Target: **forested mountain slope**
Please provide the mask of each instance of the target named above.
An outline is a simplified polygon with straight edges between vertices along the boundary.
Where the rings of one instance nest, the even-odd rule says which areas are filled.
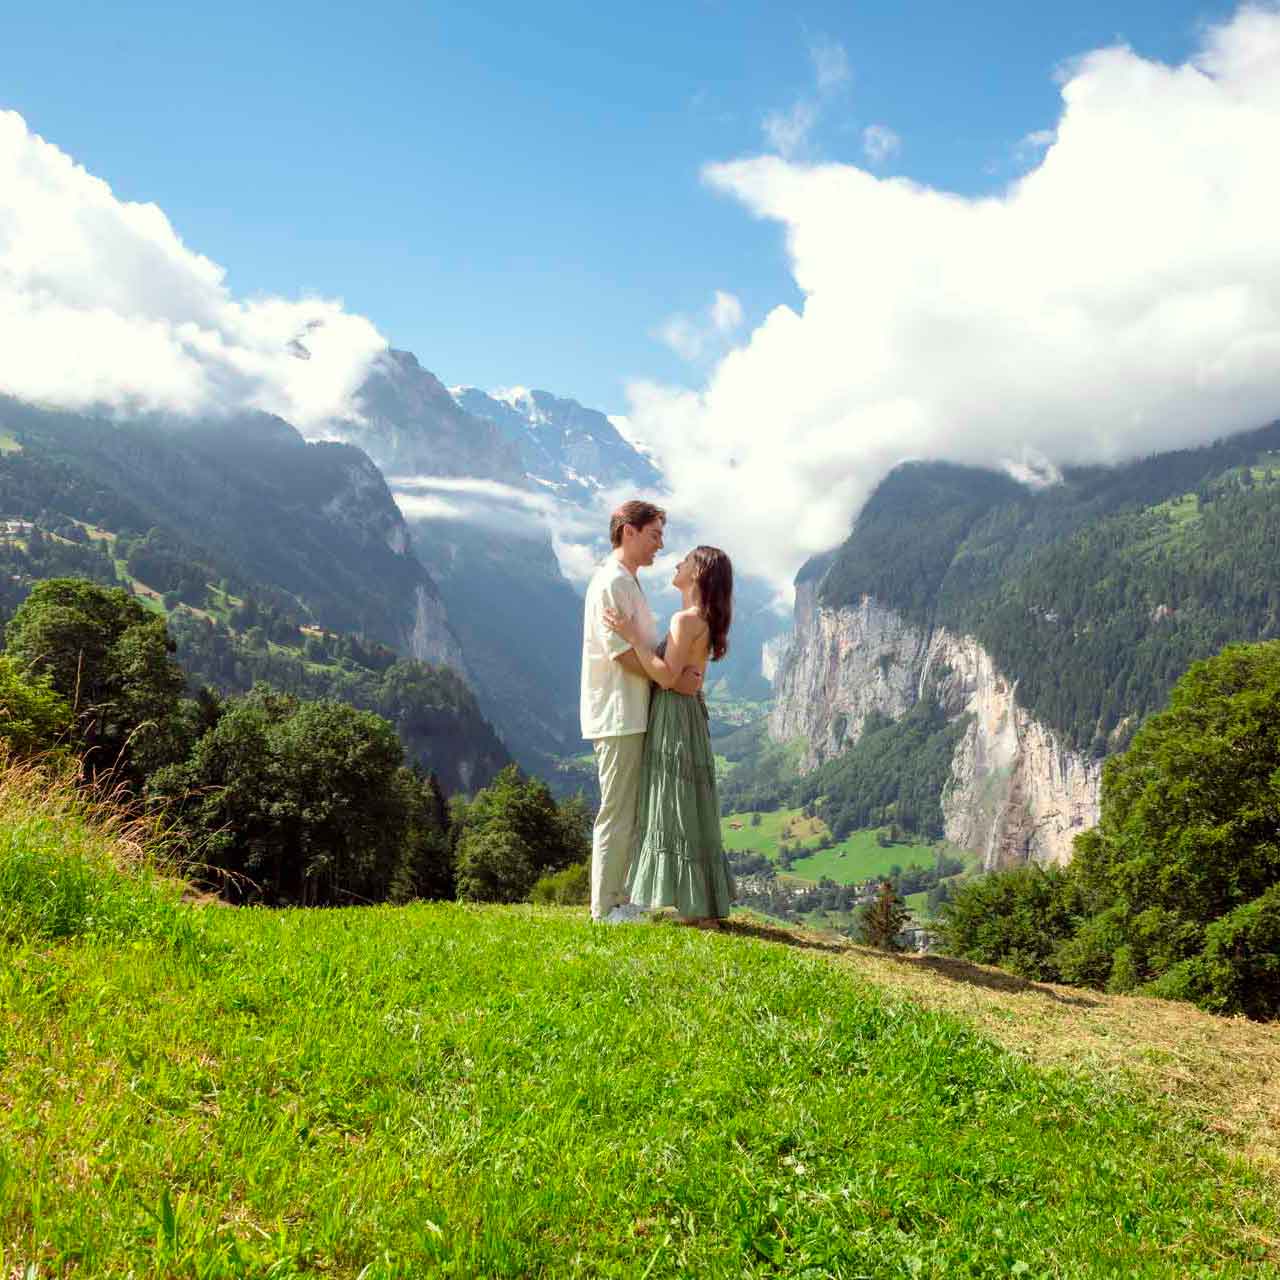
[[[870,596],[914,624],[973,634],[1018,687],[1019,702],[1077,748],[1105,752],[1109,736],[1134,725],[1164,701],[1173,682],[1193,660],[1213,654],[1229,641],[1270,638],[1280,632],[1280,429],[1280,423],[1200,449],[1161,454],[1116,468],[1081,468],[1065,471],[1061,483],[1034,491],[1000,474],[938,464],[910,464],[895,471],[878,489],[820,580],[818,602],[835,610]]]
[[[1122,748],[1191,662],[1213,654],[1228,642],[1270,638],[1280,632],[1280,423],[1206,447],[1157,455],[1120,466],[1068,469],[1057,483],[1031,488],[1003,474],[946,464],[913,462],[897,469],[876,489],[843,546],[807,564],[797,577],[796,636],[782,663],[770,732],[776,743],[802,741],[806,766],[822,772],[802,784],[747,771],[737,784],[754,802],[819,798],[834,826],[898,819],[982,852],[988,866],[1069,859],[1074,835],[1097,820],[1101,757]],[[875,729],[875,751],[860,749],[863,734]]]
[[[290,425],[264,414],[205,421],[115,420],[41,410],[8,399],[0,402],[0,425],[23,445],[6,456],[0,492],[5,515],[58,510],[120,533],[138,536],[162,528],[173,541],[169,559],[199,562],[215,580],[226,577],[234,589],[260,586],[274,588],[320,626],[359,633],[410,652],[419,599],[438,612],[438,592],[422,565],[408,552],[407,531],[382,476],[364,453],[347,444],[306,442]],[[442,658],[448,642],[441,636],[441,652],[416,655]]]
[[[437,772],[448,790],[484,784],[510,759],[459,673],[463,659],[436,587],[411,549],[407,529],[382,476],[367,456],[349,444],[308,443],[288,424],[265,415],[195,422],[108,419],[44,409],[0,399],[0,515],[15,523],[14,534],[0,544],[0,606],[8,616],[40,577],[77,576],[152,592],[153,607],[168,609],[182,664],[194,681],[225,691],[244,691],[256,678],[307,697],[334,697],[383,714],[396,725],[411,757]]]

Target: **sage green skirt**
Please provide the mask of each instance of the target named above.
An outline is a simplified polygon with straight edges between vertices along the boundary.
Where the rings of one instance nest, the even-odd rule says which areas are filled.
[[[726,917],[736,892],[722,844],[718,796],[706,705],[701,696],[691,697],[657,688],[652,693],[641,771],[636,842],[627,882],[631,902],[648,907],[673,906],[684,917]]]

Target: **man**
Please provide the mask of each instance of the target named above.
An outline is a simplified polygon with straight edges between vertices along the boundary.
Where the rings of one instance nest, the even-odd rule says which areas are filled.
[[[605,607],[641,620],[653,643],[658,640],[656,623],[637,577],[638,569],[651,566],[662,547],[666,513],[651,503],[632,499],[616,509],[610,520],[611,553],[592,576],[585,603],[580,707],[582,734],[593,743],[602,799],[594,827],[591,872],[591,913],[594,920],[626,918],[614,911],[626,901],[625,882],[632,850],[644,740],[648,719],[650,682],[637,656],[626,641],[603,624]],[[674,687],[683,694],[697,693],[701,675],[691,667]]]

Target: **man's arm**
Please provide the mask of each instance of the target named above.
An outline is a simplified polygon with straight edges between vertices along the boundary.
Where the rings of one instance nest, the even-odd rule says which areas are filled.
[[[703,673],[695,666],[686,666],[677,680],[671,687],[674,691],[686,696],[696,695],[702,689]],[[634,674],[650,678],[650,674],[645,668],[634,649],[629,649],[613,659],[625,669]]]
[[[675,688],[684,678],[695,637],[706,628],[706,624],[689,611],[678,612],[673,618],[670,632],[666,640],[664,653],[660,655],[647,641],[637,635],[635,626],[613,612],[605,612],[606,624],[624,634],[624,638],[631,642],[631,650],[650,679],[665,689]]]

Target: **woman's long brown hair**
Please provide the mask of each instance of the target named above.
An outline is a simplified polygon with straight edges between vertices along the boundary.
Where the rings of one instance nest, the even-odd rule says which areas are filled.
[[[696,577],[699,609],[710,629],[710,659],[717,661],[724,657],[728,647],[728,634],[732,620],[733,571],[730,559],[721,549],[701,544],[690,553]]]

